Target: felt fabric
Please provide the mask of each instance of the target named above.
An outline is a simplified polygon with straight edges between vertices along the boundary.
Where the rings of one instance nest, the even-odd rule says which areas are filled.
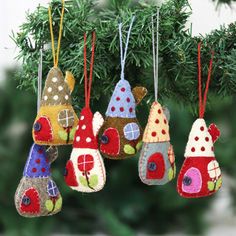
[[[62,198],[58,189],[54,181],[52,180],[50,170],[50,163],[56,159],[57,155],[57,149],[53,147],[46,147],[35,144],[32,145],[24,170],[23,176],[17,188],[15,195],[15,205],[17,210],[19,214],[25,217],[35,217],[52,215],[57,213],[61,210],[62,204]]]
[[[163,108],[158,102],[153,102],[150,112],[147,124],[144,132],[143,139],[143,146],[140,154],[139,165],[139,175],[142,182],[148,185],[163,185],[172,180],[175,176],[175,157],[173,148],[169,141],[170,141],[169,128],[169,122],[170,116],[169,112],[167,108]]]
[[[128,158],[134,156],[140,148],[141,144],[142,136],[142,130],[136,117],[135,109],[137,104],[146,96],[147,90],[143,87],[136,87],[131,91],[130,83],[126,80],[120,80],[116,86],[114,91],[106,113],[106,118],[104,124],[101,129],[99,134],[100,138],[100,150],[105,157],[116,160]]]
[[[87,192],[87,193],[100,191],[104,187],[106,180],[106,175],[104,163],[99,151],[98,150],[98,143],[97,136],[98,132],[104,121],[100,113],[97,112],[93,115],[90,108],[86,107],[81,110],[80,118],[77,129],[74,139],[73,148],[69,161],[67,162],[65,174],[65,181],[69,187],[70,187],[74,190],[81,192]]]
[[[136,105],[135,103],[135,99],[132,93],[130,83],[126,80],[120,80],[117,84],[113,93],[106,112],[106,116],[112,117],[127,118],[135,118],[136,116],[135,109]]]
[[[142,182],[148,185],[163,185],[167,183],[172,180],[175,176],[175,161],[173,153],[173,149],[170,143],[171,142],[160,142],[156,143],[143,143],[143,145],[139,161],[139,176]]]
[[[69,72],[67,72],[65,81],[63,75],[59,68],[53,67],[49,72],[46,80],[41,102],[41,105],[34,123],[32,131],[33,138],[36,143],[42,145],[63,145],[72,144],[78,118],[72,107],[71,102],[71,93],[73,90],[75,81],[72,74]]]
[[[185,160],[179,174],[177,184],[177,189],[179,193],[182,197],[191,198],[195,198],[208,196],[214,194],[221,187],[222,183],[221,171],[219,165],[215,157],[213,143],[220,136],[220,132],[214,124],[210,125],[209,130],[207,127],[204,119],[200,118],[194,122],[191,130],[189,136],[188,142],[186,147],[185,156]]]
[[[169,131],[169,127],[168,120],[160,103],[156,102],[154,102],[151,107],[151,108],[148,120],[144,133],[143,138],[143,142],[163,142],[170,141]]]
[[[136,118],[119,118],[107,117],[100,131],[100,150],[103,155],[108,158],[116,160],[128,158],[135,155],[135,153],[137,153],[139,145],[142,141],[142,135],[143,131]],[[133,124],[134,122],[139,128],[139,132],[140,134],[136,139],[130,140],[125,137],[124,128],[125,127],[129,124]],[[107,142],[102,141],[105,137],[107,140]]]

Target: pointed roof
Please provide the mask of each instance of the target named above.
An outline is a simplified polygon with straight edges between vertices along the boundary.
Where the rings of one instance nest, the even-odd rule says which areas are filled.
[[[49,161],[47,158],[46,152],[44,146],[41,146],[34,143],[32,146],[24,169],[23,176],[33,178],[43,177],[47,177],[51,175],[50,172],[50,166]]]
[[[47,77],[43,91],[41,103],[41,106],[60,105],[70,105],[71,103],[71,96],[70,94],[71,92],[67,84],[64,79],[63,75],[60,69],[58,68],[53,67],[49,72],[47,76]]]
[[[136,106],[135,99],[132,93],[130,83],[126,80],[120,80],[117,84],[113,93],[106,112],[106,116],[112,117],[129,118],[134,118],[136,117],[135,108]]]
[[[198,118],[193,124],[189,136],[188,141],[185,152],[185,157],[200,157],[205,156],[210,157],[214,157],[214,151],[212,137],[209,132],[204,119],[200,118]]]
[[[86,108],[83,108],[81,112],[79,121],[75,135],[73,144],[73,148],[82,148],[97,149],[98,147],[97,137],[94,136],[93,127],[92,120],[93,122],[93,115],[90,109],[85,107]]]
[[[146,126],[143,137],[143,142],[161,142],[170,141],[169,131],[169,127],[168,120],[165,114],[164,110],[161,105],[157,102],[153,102],[150,112],[147,125]]]

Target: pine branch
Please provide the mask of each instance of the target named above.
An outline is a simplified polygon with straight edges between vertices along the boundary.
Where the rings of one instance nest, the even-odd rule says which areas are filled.
[[[83,32],[91,33],[95,28],[97,33],[93,91],[93,101],[109,98],[120,75],[119,46],[118,30],[117,26],[120,19],[124,22],[124,30],[127,30],[132,14],[136,14],[136,20],[131,35],[126,65],[126,76],[133,86],[137,85],[145,85],[149,91],[149,96],[153,96],[152,52],[151,39],[151,15],[157,11],[154,6],[127,0],[125,7],[114,0],[111,5],[103,6],[95,5],[92,0],[73,0],[66,2],[63,36],[59,64],[62,71],[69,70],[74,74],[77,81],[74,94],[75,104],[83,104],[83,84]],[[191,13],[190,7],[187,0],[170,0],[162,6],[160,17],[160,59],[159,90],[160,98],[170,97],[184,103],[196,104],[198,99],[197,94],[197,45],[200,39],[203,43],[202,52],[203,78],[206,78],[211,48],[215,51],[212,80],[210,91],[220,96],[233,95],[236,90],[235,70],[236,66],[236,47],[234,43],[234,35],[236,35],[236,24],[231,24],[228,28],[224,27],[214,31],[205,37],[192,37],[189,29],[184,28],[187,20]],[[39,54],[39,48],[44,45],[43,67],[44,79],[52,65],[52,56],[50,46],[50,36],[48,22],[48,13],[46,8],[39,6],[35,12],[28,14],[26,22],[22,24],[18,33],[13,35],[16,44],[20,49],[18,59],[23,59],[23,67],[19,76],[19,88],[36,88],[37,80],[37,69]],[[55,37],[58,33],[61,3],[57,0],[53,0],[52,5]],[[29,41],[29,37],[34,41],[32,50]]]

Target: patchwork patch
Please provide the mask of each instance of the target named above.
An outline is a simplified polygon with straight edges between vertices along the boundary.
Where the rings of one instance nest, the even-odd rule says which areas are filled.
[[[65,181],[68,186],[75,187],[79,186],[76,178],[75,172],[72,161],[70,160],[69,160],[66,165],[64,177]]]
[[[165,171],[165,164],[163,156],[161,153],[153,153],[149,158],[147,163],[147,167],[146,178],[149,179],[162,179],[164,177]]]
[[[196,193],[200,192],[200,191],[202,187],[202,179],[200,171],[196,168],[192,167],[188,169],[184,175],[182,185],[182,190],[187,193]]]
[[[21,200],[20,211],[23,213],[32,214],[39,214],[40,212],[40,206],[39,195],[36,189],[32,188],[26,190]]]
[[[107,138],[107,142],[102,142],[102,140],[101,139],[100,149],[102,153],[112,156],[118,156],[120,151],[120,137],[117,129],[113,128],[109,128],[105,130],[102,136],[103,136]]]
[[[49,180],[47,186],[47,191],[50,197],[56,197],[58,195],[59,191],[54,181],[53,180]]]
[[[92,155],[88,155],[88,154],[86,155],[80,155],[78,158],[78,168],[81,172],[85,172],[86,170],[86,172],[92,170],[94,167],[94,159]]]
[[[139,138],[140,134],[140,130],[139,127],[137,123],[131,122],[133,123],[127,123],[129,124],[125,125],[123,130],[125,138],[131,141],[131,140],[135,140]]]
[[[50,176],[50,165],[47,158],[46,157],[46,153],[44,147],[36,144],[33,144],[28,158],[24,169],[23,176],[26,176],[31,178],[46,177]]]
[[[65,110],[60,111],[58,115],[58,123],[64,128],[72,127],[74,124],[74,115],[73,111],[72,111],[68,109],[63,109]]]
[[[209,163],[207,167],[207,170],[210,177],[210,178],[214,179],[218,179],[221,175],[221,171],[219,167],[219,163],[215,160],[213,160],[210,162]]]
[[[38,141],[45,141],[49,142],[52,141],[53,137],[52,131],[52,127],[49,119],[45,116],[41,116],[34,124],[34,127],[33,125],[35,140]]]

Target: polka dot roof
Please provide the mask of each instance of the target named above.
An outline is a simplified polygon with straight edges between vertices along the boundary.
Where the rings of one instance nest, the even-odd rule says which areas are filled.
[[[56,105],[70,105],[71,103],[71,97],[69,88],[67,84],[64,79],[63,75],[60,69],[58,68],[53,68],[49,71],[45,84],[45,88],[44,86],[41,102],[42,107],[43,106]]]
[[[154,102],[151,107],[150,113],[149,115],[148,122],[145,129],[143,137],[143,142],[161,142],[170,141],[169,130],[169,126],[168,121],[166,115],[165,115],[162,107],[158,102]]]
[[[28,158],[24,169],[23,176],[34,178],[41,177],[46,177],[50,176],[50,164],[46,155],[46,153],[44,147],[36,144],[33,144],[31,148],[30,153]]]
[[[199,118],[194,122],[191,130],[189,136],[188,141],[185,152],[185,157],[204,157],[202,156],[210,157],[214,157],[214,150],[212,138],[209,132],[205,122],[204,119]]]
[[[134,97],[132,93],[130,83],[126,80],[120,80],[117,84],[111,98],[108,108],[106,112],[106,116],[112,117],[129,118],[135,118],[136,116],[135,109],[136,105]]]
[[[81,148],[98,149],[97,137],[94,136],[93,129],[93,125],[92,123],[93,119],[93,115],[90,109],[91,108],[83,108],[82,112],[81,110],[80,118],[75,135],[73,145],[74,148]]]

